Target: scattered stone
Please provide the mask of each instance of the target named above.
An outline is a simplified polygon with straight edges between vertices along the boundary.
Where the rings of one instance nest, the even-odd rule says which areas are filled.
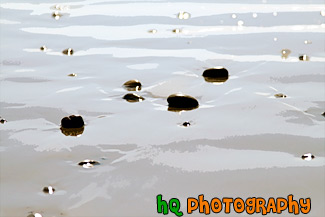
[[[147,32],[154,34],[158,32],[157,31],[156,29],[152,29]]]
[[[49,187],[44,187],[43,190],[44,193],[49,194],[53,194],[55,190],[52,186],[47,186]]]
[[[189,14],[191,13],[185,12],[181,12],[183,11],[179,12],[178,17],[180,19],[189,19],[191,15]]]
[[[182,125],[185,127],[189,127],[191,125],[190,122],[184,122]]]
[[[59,20],[62,16],[62,14],[61,14],[57,11],[56,11],[52,13],[52,17],[56,20]]]
[[[100,163],[94,160],[91,160],[87,159],[83,161],[78,163],[78,165],[83,167],[86,168],[91,168],[95,166],[96,165],[100,165]]]
[[[130,80],[126,82],[122,85],[129,91],[139,91],[141,90],[141,86],[142,86],[140,81],[136,80]]]
[[[173,94],[168,97],[167,100],[169,108],[167,109],[170,111],[175,111],[190,110],[195,109],[199,107],[199,105],[198,101],[194,98],[188,95],[184,95],[184,94],[179,93],[177,94]]]
[[[68,117],[64,117],[61,121],[61,126],[64,128],[79,128],[84,127],[84,122],[82,117],[78,115],[72,115]]]
[[[213,83],[222,83],[228,80],[229,76],[228,70],[223,67],[217,67],[213,68],[210,68],[204,71],[202,75],[204,77],[205,81]]]
[[[76,73],[72,73],[67,76],[73,77],[76,77],[78,75]]]
[[[285,94],[281,93],[278,93],[274,95],[276,98],[286,98],[287,96]]]
[[[68,48],[64,50],[63,49],[62,53],[69,56],[73,55],[74,52],[72,48]]]
[[[310,60],[309,55],[308,57],[305,53],[304,55],[299,56],[299,60],[302,61],[309,61]]]
[[[175,33],[181,33],[181,29],[173,29],[172,32]]]
[[[47,49],[47,47],[45,46],[43,46],[41,47],[40,48],[41,51],[46,51]]]
[[[26,217],[42,217],[42,215],[38,213],[31,213],[31,214]]]
[[[132,93],[129,93],[127,94],[122,98],[129,102],[140,102],[144,100],[144,98],[136,94]]]
[[[291,52],[291,50],[287,49],[282,49],[281,51],[282,59],[287,59],[289,56]]]
[[[302,154],[302,159],[305,160],[310,161],[316,157],[310,153],[308,153],[303,155]]]
[[[2,118],[1,117],[0,122],[2,124],[4,124],[8,121],[6,120]]]

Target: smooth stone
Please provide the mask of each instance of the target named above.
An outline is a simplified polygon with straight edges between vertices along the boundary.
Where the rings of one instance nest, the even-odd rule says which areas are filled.
[[[94,160],[91,160],[87,159],[83,161],[78,163],[78,165],[83,167],[86,168],[91,168],[95,166],[96,165],[100,165],[100,163]]]
[[[190,122],[184,122],[182,125],[185,127],[189,127],[191,125]]]
[[[127,93],[129,94],[124,95],[123,99],[124,99],[129,102],[140,102],[144,100],[144,98],[136,94],[132,93]]]
[[[73,77],[76,77],[78,75],[76,73],[72,73],[67,76]]]
[[[301,55],[300,57],[299,55],[299,60],[302,61],[309,61],[310,60],[309,56],[305,55]]]
[[[64,128],[80,128],[84,127],[84,122],[82,117],[78,115],[72,115],[68,117],[64,117],[61,121],[61,126]]]
[[[169,108],[167,109],[170,111],[175,111],[190,110],[198,108],[199,104],[197,100],[193,97],[179,93],[177,94],[173,94],[168,97],[167,100]]]
[[[66,55],[71,56],[74,52],[72,48],[68,48],[62,51],[62,53]]]
[[[273,95],[277,98],[284,98],[288,97],[284,94],[280,93]]]
[[[76,128],[67,128],[61,127],[60,129],[62,133],[66,136],[78,136],[82,134],[83,134],[84,130],[84,127]]]
[[[4,119],[1,119],[0,122],[2,124],[6,123],[8,121]]]
[[[141,82],[135,79],[134,80],[130,80],[124,83],[123,86],[129,91],[137,91],[141,90],[141,86],[142,86]]]
[[[49,187],[44,187],[43,190],[44,193],[48,194],[52,194],[56,191],[55,190],[52,186],[47,186]]]
[[[47,47],[45,46],[43,46],[41,47],[40,48],[41,51],[46,51],[47,49]]]
[[[310,153],[309,153],[302,155],[302,159],[305,160],[309,161],[315,158],[315,156]]]
[[[216,67],[214,68],[210,68],[205,70],[202,75],[204,77],[205,81],[215,83],[213,82],[221,83],[219,82],[224,82],[228,80],[229,76],[228,70],[223,67]]]

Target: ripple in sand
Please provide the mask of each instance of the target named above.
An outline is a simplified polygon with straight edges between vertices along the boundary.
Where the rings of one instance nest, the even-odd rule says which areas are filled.
[[[302,159],[308,161],[310,161],[316,157],[310,153],[305,153],[307,154],[302,155]]]
[[[72,48],[68,48],[64,50],[63,49],[62,53],[69,56],[73,55],[74,52]]]
[[[43,190],[44,193],[48,194],[52,195],[50,194],[54,194],[55,190],[52,186],[47,186],[49,187],[44,187]]]
[[[125,95],[124,95],[123,99],[124,99],[129,102],[140,102],[146,99],[143,98],[143,97],[133,93],[129,93]]]
[[[219,66],[221,67],[210,68],[205,70],[202,75],[204,77],[205,81],[212,83],[223,83],[228,80],[229,76],[228,70],[223,67]]]
[[[84,168],[91,168],[95,166],[96,165],[100,165],[100,163],[94,160],[91,160],[87,159],[83,161],[78,163],[78,165],[83,167]]]
[[[181,94],[183,93],[177,93],[179,94],[174,94],[170,95],[167,99],[168,105],[168,111],[173,111],[177,112],[187,110],[191,110],[195,109],[199,107],[199,103],[198,102],[194,97],[187,95]]]
[[[130,80],[124,83],[123,86],[129,91],[139,91],[141,90],[141,86],[142,86],[141,82],[135,79],[134,80]]]
[[[287,49],[282,49],[281,51],[282,59],[287,59],[289,56],[291,52],[291,50]]]

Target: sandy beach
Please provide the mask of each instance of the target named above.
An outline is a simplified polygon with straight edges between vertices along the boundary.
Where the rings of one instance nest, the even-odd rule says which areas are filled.
[[[27,217],[40,215],[44,217],[142,217],[165,216],[157,212],[156,196],[161,194],[165,200],[178,197],[184,216],[206,216],[197,210],[191,214],[186,214],[186,199],[203,194],[206,199],[229,197],[246,199],[250,197],[275,198],[293,195],[294,199],[311,198],[311,210],[305,216],[320,217],[325,215],[325,39],[325,6],[322,0],[298,1],[262,0],[201,1],[131,0],[80,0],[64,2],[29,0],[2,0],[0,6],[0,137],[0,217]],[[176,93],[188,94],[199,102],[199,108],[178,112],[168,110],[167,97]],[[61,129],[61,119],[71,115],[80,115],[85,123],[84,128],[72,134]],[[207,82],[202,74],[205,70],[220,66],[226,68],[230,76],[223,82]],[[130,91],[123,87],[124,82],[138,79],[142,85],[140,91]],[[122,98],[128,93],[135,93],[145,99],[138,102],[129,102]],[[247,212],[237,213],[231,207],[231,214],[211,212],[210,216],[249,216]],[[91,168],[85,168],[77,164],[88,158],[99,163]],[[270,212],[266,216],[294,216],[286,210],[279,214]],[[42,190],[50,185],[56,190],[52,195]],[[310,153],[314,158],[310,159],[301,157]],[[63,51],[69,48],[73,50],[69,55]],[[252,216],[263,216],[260,212]],[[177,216],[170,212],[168,216]]]

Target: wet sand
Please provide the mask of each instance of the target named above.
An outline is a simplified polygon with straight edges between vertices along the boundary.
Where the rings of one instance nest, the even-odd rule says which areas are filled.
[[[41,1],[7,1],[1,1],[0,12],[1,61],[0,82],[0,116],[7,121],[0,125],[0,217],[27,216],[32,213],[39,213],[43,216],[86,216],[163,216],[156,211],[156,195],[162,194],[164,199],[175,197],[181,200],[181,210],[186,213],[186,198],[204,194],[206,199],[228,197],[285,197],[292,193],[295,199],[310,197],[312,206],[309,216],[325,216],[325,133],[325,81],[324,24],[325,8],[322,1],[277,1],[192,1],[77,1],[45,3]],[[168,111],[167,96],[180,92],[198,99],[199,107],[192,110],[179,112]],[[67,136],[60,131],[61,118],[78,114],[83,117],[85,125],[79,136]],[[205,70],[222,65],[229,71],[229,78],[223,83],[208,83],[202,75]],[[142,83],[141,90],[128,91],[122,84],[133,79],[137,79]],[[89,158],[100,163],[92,168],[84,168],[77,163]],[[134,93],[144,98],[138,102],[129,102],[122,98],[129,93]],[[55,192],[51,195],[43,193],[43,187],[54,186]],[[301,159],[307,152],[316,157],[309,161]],[[190,13],[189,19],[179,19],[181,11]],[[229,214],[219,213],[218,216],[242,216],[233,212]],[[290,49],[289,55],[283,57],[282,49]],[[197,211],[188,216],[202,216]],[[183,122],[189,122],[190,126],[184,127]],[[268,216],[280,216],[271,212]],[[285,212],[281,216],[291,215]]]

